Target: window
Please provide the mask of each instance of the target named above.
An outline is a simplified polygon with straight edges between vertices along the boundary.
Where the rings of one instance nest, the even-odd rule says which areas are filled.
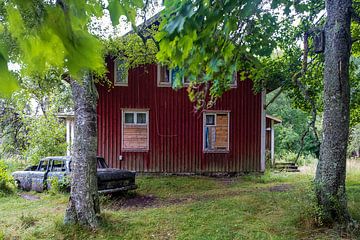
[[[189,77],[185,77],[187,78],[183,78],[183,84],[186,86],[190,84],[190,80]]]
[[[157,68],[157,78],[158,86],[162,86],[169,87],[171,86],[170,76],[170,72],[168,68],[165,66],[158,65]]]
[[[37,171],[41,171],[44,172],[48,170],[48,167],[50,163],[48,159],[44,159],[46,160],[41,160],[37,168]]]
[[[179,68],[177,67],[173,69],[170,69],[166,66],[158,65],[157,78],[158,86],[161,87],[171,87],[174,81],[175,81],[176,75],[179,71]],[[183,77],[182,82],[182,83],[187,84],[189,83],[188,78],[186,81]]]
[[[140,110],[123,110],[122,133],[122,151],[147,151],[149,148],[149,128],[148,111]]]
[[[217,115],[213,114],[206,114],[206,126],[215,126],[215,116]]]
[[[204,115],[204,152],[223,152],[229,150],[229,112],[205,112]]]
[[[114,64],[114,71],[115,69],[114,76],[114,85],[117,86],[127,86],[128,84],[128,73],[127,69],[123,60],[119,59],[115,59]]]
[[[134,124],[135,122],[135,113],[128,113],[128,112],[124,114],[125,116],[125,124]]]
[[[53,160],[52,171],[57,171],[59,172],[66,171],[65,164],[66,163],[62,160]]]
[[[237,86],[237,72],[234,72],[233,76],[232,81],[230,84],[231,89],[232,88],[236,88]]]

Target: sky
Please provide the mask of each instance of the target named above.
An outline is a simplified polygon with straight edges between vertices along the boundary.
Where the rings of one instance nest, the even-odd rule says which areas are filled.
[[[130,23],[126,23],[126,18],[121,16],[120,20],[120,24],[116,27],[112,26],[109,14],[107,10],[105,10],[105,13],[103,17],[99,19],[94,18],[92,23],[96,28],[97,29],[101,29],[101,32],[96,31],[92,31],[95,32],[93,33],[100,36],[103,38],[109,38],[118,37],[123,35],[132,30]],[[146,13],[146,19],[150,18],[163,9],[162,2],[164,1],[160,0],[152,0],[151,6],[149,8]],[[136,22],[137,25],[141,24],[144,20],[143,17],[137,17]]]

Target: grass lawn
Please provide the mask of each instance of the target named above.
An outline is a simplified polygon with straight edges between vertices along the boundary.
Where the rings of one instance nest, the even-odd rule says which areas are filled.
[[[356,235],[348,235],[335,228],[316,227],[316,208],[314,204],[314,196],[311,190],[311,181],[313,176],[311,168],[301,173],[268,173],[262,176],[249,176],[233,178],[183,177],[137,177],[139,187],[135,192],[112,198],[102,197],[102,219],[101,227],[95,233],[77,226],[63,226],[62,220],[69,195],[55,194],[57,195],[19,192],[13,196],[0,198],[0,238],[9,239],[356,239]],[[354,218],[360,221],[360,163],[352,162],[348,171],[347,188],[350,212]]]

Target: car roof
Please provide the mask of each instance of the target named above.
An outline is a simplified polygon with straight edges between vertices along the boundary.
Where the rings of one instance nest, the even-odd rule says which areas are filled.
[[[71,156],[51,156],[43,158],[40,160],[56,160],[65,161],[69,161],[71,160]],[[97,160],[99,158],[103,159],[103,157],[99,156],[97,156]]]
[[[49,156],[51,157],[46,157],[40,160],[54,160],[67,161],[71,160],[71,157],[69,156]]]

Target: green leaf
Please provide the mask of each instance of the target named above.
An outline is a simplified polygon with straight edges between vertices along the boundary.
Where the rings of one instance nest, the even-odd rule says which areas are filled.
[[[109,9],[110,17],[111,21],[113,26],[115,26],[119,24],[119,20],[121,15],[123,15],[122,7],[119,1],[120,0],[109,0],[108,11]]]
[[[0,96],[7,97],[9,97],[14,91],[18,89],[18,84],[16,79],[12,73],[8,70],[7,63],[3,55],[0,55]]]
[[[169,34],[173,34],[176,29],[179,33],[183,28],[184,22],[185,22],[185,18],[183,16],[179,15],[173,19],[173,20],[168,23],[165,29]]]

